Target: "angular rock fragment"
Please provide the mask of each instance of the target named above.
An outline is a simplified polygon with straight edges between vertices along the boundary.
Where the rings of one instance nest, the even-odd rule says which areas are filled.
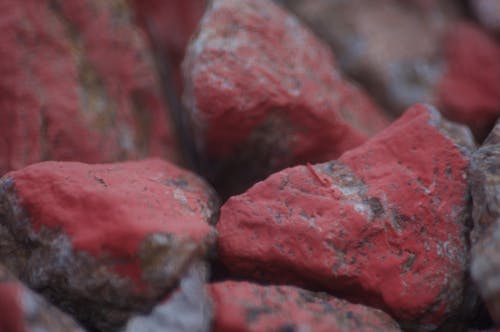
[[[224,194],[239,192],[272,172],[287,166],[307,161],[316,162],[338,157],[341,153],[362,143],[366,138],[386,125],[386,119],[363,92],[342,77],[329,50],[306,28],[296,19],[268,0],[245,1],[241,0],[216,0],[211,2],[203,18],[198,32],[189,46],[184,64],[185,90],[185,100],[196,135],[198,147],[206,164],[206,174]]]
[[[0,5],[0,28],[2,32],[0,39],[0,125],[0,176],[6,172],[43,160],[71,160],[89,162],[104,162],[151,156],[177,159],[175,141],[168,113],[157,85],[158,81],[145,37],[135,25],[126,1],[77,0],[67,1],[33,0],[19,1],[1,0]]]
[[[394,114],[400,114],[408,107],[418,102],[433,102],[434,89],[443,72],[445,63],[441,46],[446,38],[446,33],[457,20],[459,9],[458,1],[450,0],[439,1],[413,0],[383,0],[379,1],[363,0],[284,0],[285,4],[327,41],[337,56],[342,69],[361,83],[383,104]]]
[[[471,235],[471,241],[473,245],[472,252],[471,274],[475,281],[494,321],[500,325],[500,226],[500,120],[481,148],[474,153],[471,173],[473,206],[474,229]]]
[[[87,326],[105,331],[112,331],[120,327],[134,312],[147,310],[159,299],[167,295],[192,263],[204,256],[214,240],[214,231],[210,224],[214,222],[217,205],[212,189],[196,176],[159,159],[136,162],[90,165],[71,162],[46,162],[33,165],[21,170],[8,173],[0,180],[0,260],[24,282],[76,317]]]
[[[437,98],[444,115],[451,119],[468,125],[479,138],[484,138],[493,126],[500,113],[500,45],[477,27],[469,24],[462,24],[455,27],[447,42],[446,49],[447,67],[437,89]]]
[[[432,330],[453,315],[463,302],[464,284],[468,247],[467,211],[469,151],[457,142],[473,145],[470,131],[460,126],[444,121],[437,111],[426,105],[416,105],[406,112],[404,116],[360,147],[346,152],[339,160],[321,164],[302,166],[286,169],[255,185],[244,194],[230,198],[223,206],[217,228],[219,233],[218,253],[222,262],[233,274],[267,281],[284,282],[326,290],[355,301],[383,309],[408,329]]]
[[[231,331],[251,331],[255,332],[274,331],[315,331],[319,332],[364,331],[400,331],[398,324],[382,311],[364,306],[350,303],[344,300],[337,299],[324,293],[315,293],[291,286],[262,286],[246,282],[227,281],[211,284],[208,288],[214,303],[214,332]]]
[[[17,280],[8,272],[6,268],[0,265],[0,331],[7,332],[85,332],[82,328],[69,317],[48,303],[41,297],[30,290]]]
[[[471,6],[474,11],[476,17],[484,27],[495,33],[500,37],[500,0],[470,0]]]

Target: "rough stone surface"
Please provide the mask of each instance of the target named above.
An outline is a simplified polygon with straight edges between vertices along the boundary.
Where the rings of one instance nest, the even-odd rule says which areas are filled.
[[[328,48],[294,17],[269,0],[214,0],[210,4],[201,22],[200,28],[189,46],[184,64],[185,90],[185,101],[196,135],[198,148],[206,165],[206,173],[222,192],[237,192],[273,172],[286,166],[306,161],[315,162],[328,160],[338,156],[343,152],[362,143],[366,138],[386,125],[386,119],[363,92],[342,77]]]
[[[124,332],[160,332],[164,331],[175,332],[207,332],[211,331],[212,316],[212,303],[205,289],[205,284],[207,277],[207,267],[202,263],[197,263],[192,266],[181,280],[179,289],[166,300],[155,307],[152,313],[146,316],[139,316],[130,320]]]
[[[471,6],[474,11],[477,18],[481,24],[492,32],[500,36],[500,0],[470,0]]]
[[[408,107],[418,102],[433,102],[434,87],[441,77],[444,66],[442,47],[447,31],[456,20],[458,12],[458,1],[452,0],[437,1],[415,0],[383,0],[379,1],[365,0],[284,0],[286,5],[313,28],[333,49],[343,70],[365,86],[375,98],[394,114],[400,114]]]
[[[471,272],[483,298],[486,302],[491,315],[495,322],[500,325],[500,240],[500,120],[481,148],[474,153],[471,173],[473,206],[474,229],[471,235],[472,249],[472,257]]]
[[[233,331],[243,332],[248,331],[258,332],[273,331],[315,331],[319,332],[364,331],[400,331],[398,324],[382,311],[364,306],[350,303],[344,300],[337,299],[324,293],[315,293],[291,286],[263,286],[246,282],[225,281],[209,285],[208,288],[214,303],[214,332]]]
[[[5,332],[85,332],[72,319],[48,303],[41,297],[30,290],[17,280],[8,272],[6,268],[0,265],[0,331]]]
[[[447,68],[437,88],[437,96],[440,109],[443,109],[443,114],[452,120],[466,124],[473,130],[477,137],[484,138],[492,128],[496,120],[500,115],[500,45],[477,27],[470,24],[461,24],[454,28],[447,41],[446,48]]]
[[[134,25],[130,11],[124,0],[35,0],[17,1],[1,0],[0,5],[0,78],[0,176],[6,172],[43,160],[71,160],[89,162],[104,162],[149,156],[155,156],[176,159],[176,148],[168,114],[157,86],[158,81],[146,40],[141,31]]]
[[[339,160],[316,165],[300,166],[284,170],[255,185],[243,195],[232,197],[222,207],[220,220],[217,227],[219,233],[218,253],[223,264],[235,275],[269,281],[294,283],[303,286],[323,289],[355,301],[381,308],[399,320],[403,327],[410,329],[431,330],[453,315],[463,302],[465,270],[468,261],[467,218],[469,152],[451,138],[461,134],[460,141],[473,145],[470,131],[442,120],[438,112],[426,105],[416,105],[406,112],[404,116],[363,145],[342,155]]]
[[[212,190],[199,178],[166,162],[158,160],[92,165],[71,162],[46,162],[33,165],[21,170],[8,173],[0,180],[0,260],[23,281],[87,325],[103,331],[111,331],[121,326],[132,313],[149,309],[155,301],[165,296],[173,288],[192,262],[205,254],[214,241],[214,231],[210,225],[216,219],[217,203]]]

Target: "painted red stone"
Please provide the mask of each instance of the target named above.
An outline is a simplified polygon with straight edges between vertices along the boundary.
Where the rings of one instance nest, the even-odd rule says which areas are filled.
[[[235,275],[269,281],[285,282],[326,290],[358,302],[384,309],[406,328],[433,329],[455,313],[462,304],[468,248],[466,238],[467,199],[468,193],[467,176],[469,157],[465,149],[457,145],[448,133],[465,129],[446,122],[430,106],[416,105],[407,111],[399,120],[364,144],[343,154],[338,161],[315,165],[299,166],[283,170],[258,183],[242,195],[230,198],[222,207],[220,220],[217,227],[219,233],[218,252],[222,263]],[[465,130],[465,135],[470,142],[470,132]]]
[[[246,186],[285,166],[307,161],[313,162],[324,161],[338,156],[343,152],[360,144],[370,135],[386,126],[386,119],[363,92],[343,78],[329,49],[295,18],[270,1],[216,0],[211,2],[202,20],[200,28],[189,46],[184,64],[185,90],[185,99],[198,140],[198,147],[208,164],[208,176],[215,182],[230,182],[228,186],[247,181]]]
[[[314,331],[318,332],[385,331],[400,331],[398,324],[382,311],[335,298],[323,293],[315,293],[291,286],[263,286],[247,282],[226,281],[209,285],[208,289],[213,301],[214,309],[213,332],[238,331],[242,332],[249,331],[257,332],[272,331]]]
[[[464,23],[456,27],[451,33],[446,46],[447,69],[440,83],[437,93],[440,107],[448,118],[468,125],[478,137],[485,138],[500,114],[500,45],[494,40],[474,25]]]
[[[43,162],[5,175],[0,182],[0,244],[0,258],[19,278],[58,302],[63,303],[87,325],[110,331],[121,325],[130,313],[147,308],[162,294],[166,294],[174,288],[178,280],[194,260],[202,258],[215,240],[214,228],[208,224],[213,223],[217,209],[217,200],[211,188],[200,178],[165,161],[153,159],[144,161],[91,165],[73,162]],[[32,243],[44,244],[31,249],[23,246],[28,237]],[[103,297],[93,298],[91,293],[99,290]],[[71,281],[58,285],[61,278]],[[8,254],[15,251],[16,255]]]
[[[157,156],[176,159],[176,147],[168,113],[157,87],[157,78],[146,40],[131,20],[130,11],[124,0],[114,1],[83,0],[67,1],[40,1],[36,0],[14,1],[2,0],[0,4],[1,8],[0,65],[0,144],[0,174],[42,160],[73,160],[89,162],[103,162],[150,156]]]
[[[25,328],[23,320],[24,320],[22,309],[22,305],[19,298],[20,292],[20,285],[13,282],[4,282],[0,284],[0,311],[2,314],[0,318],[0,331],[17,332],[27,332]]]

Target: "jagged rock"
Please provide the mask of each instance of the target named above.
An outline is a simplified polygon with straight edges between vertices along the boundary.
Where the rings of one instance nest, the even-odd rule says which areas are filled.
[[[30,290],[17,280],[8,272],[6,268],[0,265],[0,331],[5,332],[85,332],[72,319],[54,307],[37,294]]]
[[[233,331],[251,331],[255,332],[274,331],[314,331],[318,332],[365,331],[400,331],[398,324],[382,311],[335,298],[324,293],[316,293],[290,286],[263,286],[247,282],[226,281],[211,284],[208,288],[214,303],[214,332]]]
[[[213,190],[196,176],[161,160],[145,160],[147,161],[90,165],[72,162],[43,162],[5,175],[0,181],[0,260],[24,282],[90,327],[105,331],[112,331],[122,326],[132,313],[149,310],[157,300],[166,296],[175,286],[192,262],[203,257],[215,240],[215,233],[211,225],[216,219],[217,203]]]
[[[363,92],[343,78],[335,64],[334,58],[329,49],[295,18],[270,1],[214,0],[210,4],[201,22],[200,28],[189,46],[184,64],[185,100],[197,140],[198,150],[206,163],[204,171],[208,177],[224,195],[239,192],[271,173],[284,167],[307,161],[314,162],[324,161],[338,156],[343,152],[360,144],[370,135],[385,127],[387,120]]]
[[[444,121],[437,111],[426,105],[415,105],[397,121],[361,146],[345,153],[338,160],[316,165],[299,166],[283,170],[256,184],[244,194],[230,198],[223,206],[218,225],[218,252],[221,262],[233,275],[267,281],[292,283],[306,287],[326,290],[360,303],[381,308],[399,321],[405,329],[432,330],[457,313],[464,300],[464,282],[468,259],[468,234],[467,219],[469,151],[461,143],[472,148],[473,142],[469,129]]]
[[[71,160],[95,163],[154,156],[178,160],[177,149],[167,109],[157,86],[158,80],[145,37],[133,22],[133,18],[125,0],[102,1],[98,0],[33,0],[19,1],[1,0],[0,5],[0,46],[0,176],[9,170],[18,169],[35,162],[46,160]]]

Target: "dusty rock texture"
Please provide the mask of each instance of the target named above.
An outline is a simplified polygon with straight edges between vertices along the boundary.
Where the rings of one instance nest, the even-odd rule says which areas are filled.
[[[324,293],[315,293],[291,286],[263,286],[247,282],[226,281],[212,284],[208,286],[214,305],[214,332],[233,331],[251,331],[255,332],[274,331],[315,331],[319,332],[364,331],[400,331],[398,324],[382,311],[364,306],[337,299]]]
[[[471,6],[475,13],[476,17],[483,26],[492,32],[497,34],[497,36],[500,36],[500,0],[469,0]]]
[[[0,5],[0,28],[2,32],[0,39],[0,123],[0,175],[38,161],[53,159],[92,162],[105,162],[149,156],[155,156],[176,159],[177,155],[174,138],[167,109],[157,86],[158,81],[145,37],[135,26],[129,9],[124,0],[80,0],[64,1],[35,0],[17,1],[1,0]]]
[[[214,240],[214,231],[210,225],[215,221],[217,201],[211,188],[196,176],[159,159],[147,161],[90,165],[72,162],[43,162],[5,175],[0,181],[0,260],[25,283],[77,318],[87,326],[103,331],[112,331],[122,326],[132,313],[149,309],[155,301],[164,297],[171,291],[192,262],[204,256]]]
[[[434,89],[441,76],[444,66],[442,46],[448,30],[456,20],[458,15],[458,1],[420,1],[384,0],[380,1],[362,0],[283,0],[287,6],[314,29],[334,50],[341,68],[348,74],[364,85],[376,99],[384,105],[394,114],[400,114],[408,107],[418,102],[433,102]]]
[[[135,317],[128,322],[127,327],[123,332],[158,332],[162,331],[177,332],[207,332],[211,331],[213,314],[212,303],[205,288],[205,284],[207,277],[207,266],[202,263],[197,263],[192,265],[185,275],[181,279],[179,287],[175,292],[164,301],[156,306],[152,312],[148,315],[139,316]]]
[[[500,115],[500,44],[476,26],[464,23],[456,26],[450,34],[446,44],[447,67],[437,89],[437,98],[444,115],[455,121],[467,124],[480,139],[485,138]]]
[[[69,317],[48,303],[41,297],[30,290],[17,280],[8,272],[6,268],[0,265],[0,310],[1,314],[0,321],[0,331],[7,332],[85,332],[82,328]]]
[[[491,315],[495,322],[500,325],[500,250],[500,122],[498,122],[481,148],[474,153],[471,173],[473,206],[474,229],[471,235],[472,249],[472,256],[471,273],[478,287],[483,298],[486,302]]]
[[[474,146],[470,131],[464,127],[447,122],[429,105],[416,105],[407,111],[400,119],[361,146],[343,154],[339,160],[315,165],[299,166],[283,170],[256,184],[244,194],[230,198],[223,206],[218,225],[218,254],[224,265],[235,275],[269,281],[293,283],[311,288],[320,288],[354,301],[383,309],[408,329],[432,330],[455,313],[464,300],[464,281],[468,256],[468,235],[467,218],[469,150],[464,146]]]
[[[342,77],[328,48],[294,17],[270,1],[214,0],[210,4],[201,22],[200,28],[188,48],[184,64],[185,90],[185,101],[196,136],[198,148],[206,165],[205,172],[222,193],[238,192],[271,173],[286,166],[307,161],[316,162],[338,157],[341,153],[362,143],[366,138],[386,125],[386,119],[363,92]]]

